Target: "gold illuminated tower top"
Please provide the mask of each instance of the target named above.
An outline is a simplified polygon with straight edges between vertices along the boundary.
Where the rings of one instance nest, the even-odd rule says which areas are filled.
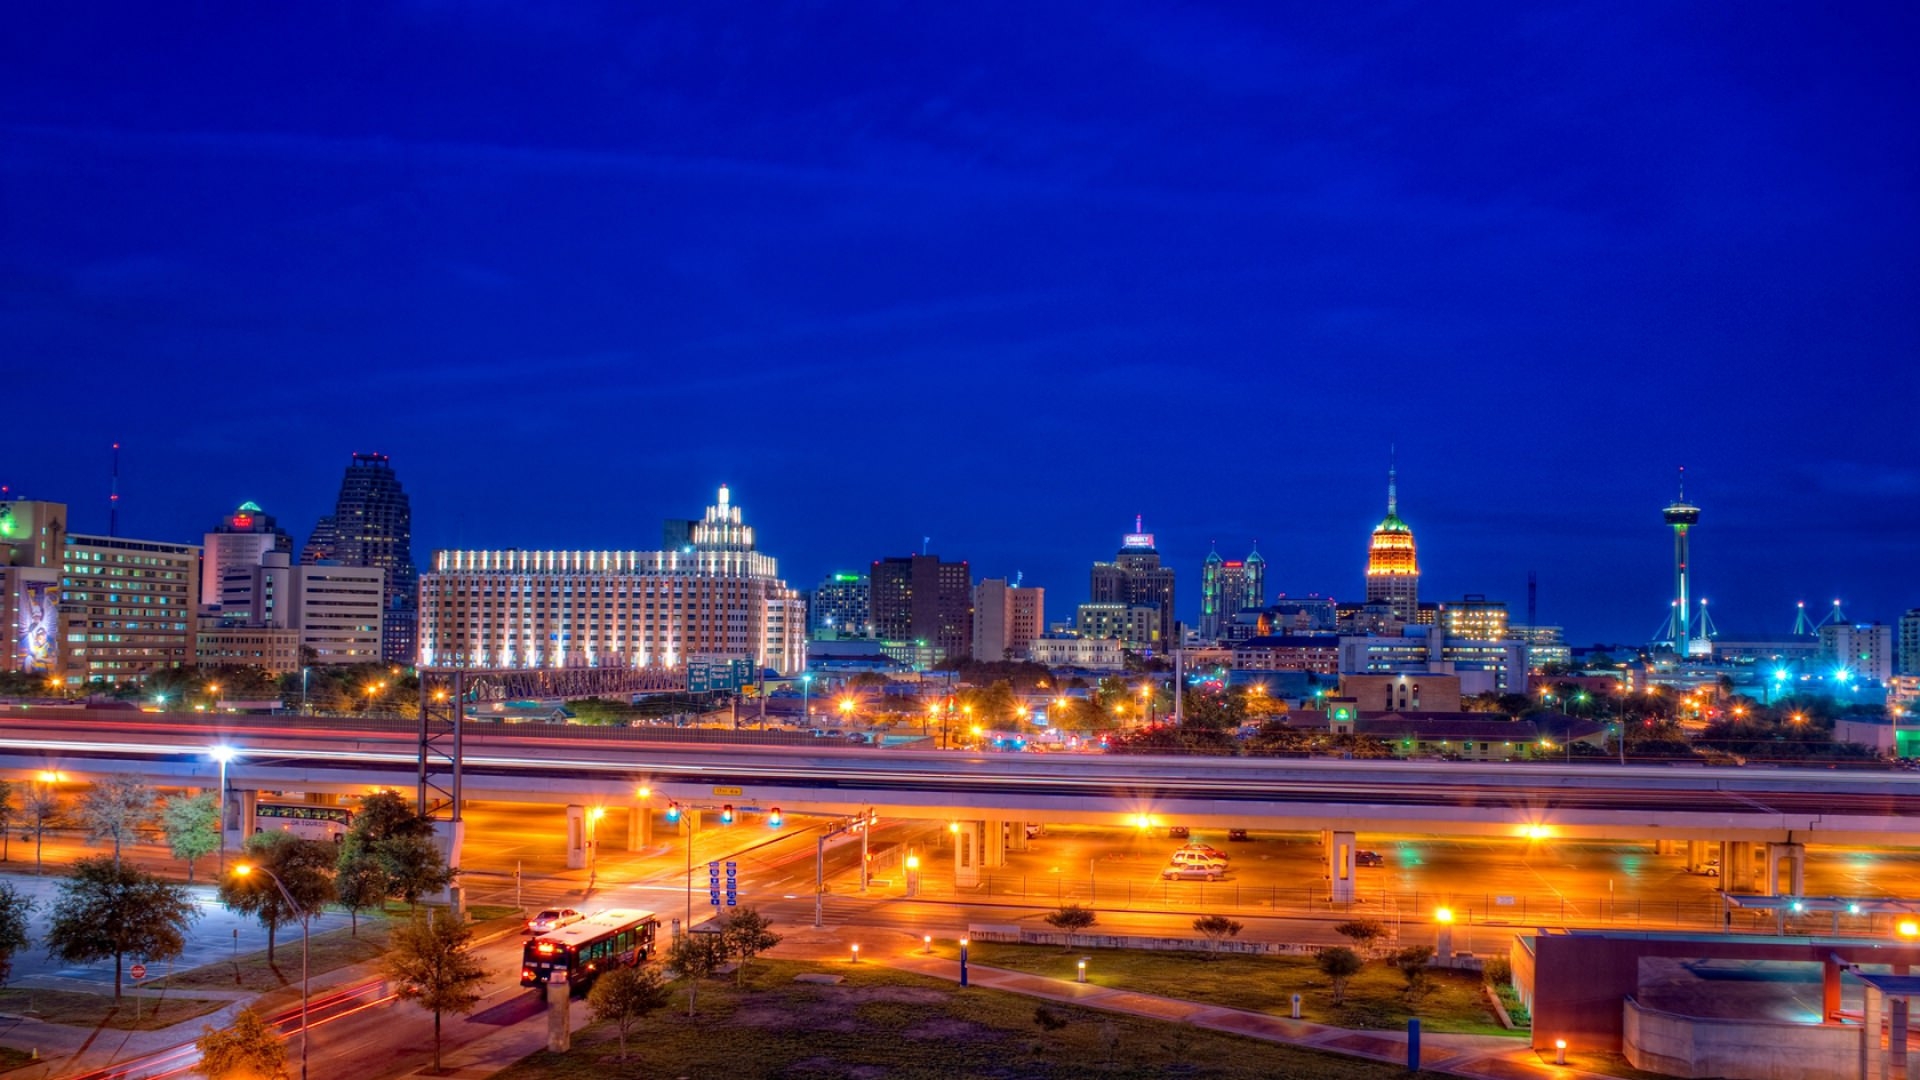
[[[1369,603],[1382,602],[1389,604],[1398,616],[1410,623],[1416,620],[1418,612],[1418,586],[1420,573],[1415,542],[1411,529],[1397,514],[1397,464],[1390,461],[1387,514],[1371,535],[1366,574],[1366,598]]]

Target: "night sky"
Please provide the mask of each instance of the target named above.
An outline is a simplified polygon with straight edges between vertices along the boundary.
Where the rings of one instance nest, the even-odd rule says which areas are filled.
[[[920,548],[1049,588],[1049,620],[1066,618],[1138,512],[1181,573],[1182,618],[1197,619],[1199,564],[1211,540],[1236,559],[1258,538],[1274,592],[1358,595],[1367,533],[1383,514],[1389,442],[1398,444],[1402,512],[1420,542],[1425,600],[1487,593],[1524,617],[1526,572],[1539,573],[1539,615],[1578,642],[1646,640],[1667,610],[1671,548],[1659,515],[1683,463],[1697,504],[1696,578],[1728,637],[1787,633],[1796,599],[1886,621],[1920,602],[1920,456],[1916,456],[1920,159],[1913,5],[1306,5],[1203,12],[1181,5],[704,5],[650,19],[626,5],[422,2],[381,5],[16,4],[0,47],[0,354],[8,417],[0,477],[16,494],[71,502],[76,530],[105,531],[110,442],[123,442],[121,533],[193,542],[241,499],[256,500],[304,541],[354,449],[390,452],[413,501],[417,558],[437,547],[657,548],[660,518],[696,516],[726,481],[792,584]]]

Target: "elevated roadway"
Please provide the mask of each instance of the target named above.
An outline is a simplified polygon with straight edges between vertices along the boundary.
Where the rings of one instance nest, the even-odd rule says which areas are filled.
[[[787,814],[850,814],[870,806],[889,816],[1071,823],[1465,835],[1670,840],[1700,839],[1871,846],[1920,844],[1920,775],[1801,769],[1217,758],[945,752],[820,745],[795,746],[687,745],[648,741],[644,732],[474,725],[466,736],[466,798],[574,805],[634,805],[645,787],[656,810],[671,799],[695,806],[729,803],[746,812],[778,806]],[[113,773],[140,774],[159,786],[213,787],[219,781],[208,748],[228,744],[241,753],[228,767],[230,787],[349,795],[381,787],[412,791],[416,778],[416,738],[410,728],[297,717],[194,719],[127,714],[17,713],[0,718],[0,774],[28,778],[50,769],[77,780]]]

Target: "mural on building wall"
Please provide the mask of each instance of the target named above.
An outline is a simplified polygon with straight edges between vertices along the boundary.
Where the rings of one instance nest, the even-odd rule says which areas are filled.
[[[55,659],[56,637],[56,617],[58,612],[57,585],[51,582],[25,582],[23,588],[17,623],[17,653],[21,671],[42,672],[51,670]]]

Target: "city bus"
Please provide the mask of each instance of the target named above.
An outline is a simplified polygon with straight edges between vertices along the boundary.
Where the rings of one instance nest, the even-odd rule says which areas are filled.
[[[573,994],[583,994],[597,974],[618,965],[633,966],[648,960],[654,950],[660,920],[654,913],[634,910],[606,910],[538,937],[524,944],[521,983],[522,987],[546,987],[556,971],[566,972]]]
[[[257,834],[271,831],[286,832],[303,839],[329,841],[340,844],[352,824],[353,812],[348,807],[305,804],[291,804],[259,802],[255,807],[253,832]]]

